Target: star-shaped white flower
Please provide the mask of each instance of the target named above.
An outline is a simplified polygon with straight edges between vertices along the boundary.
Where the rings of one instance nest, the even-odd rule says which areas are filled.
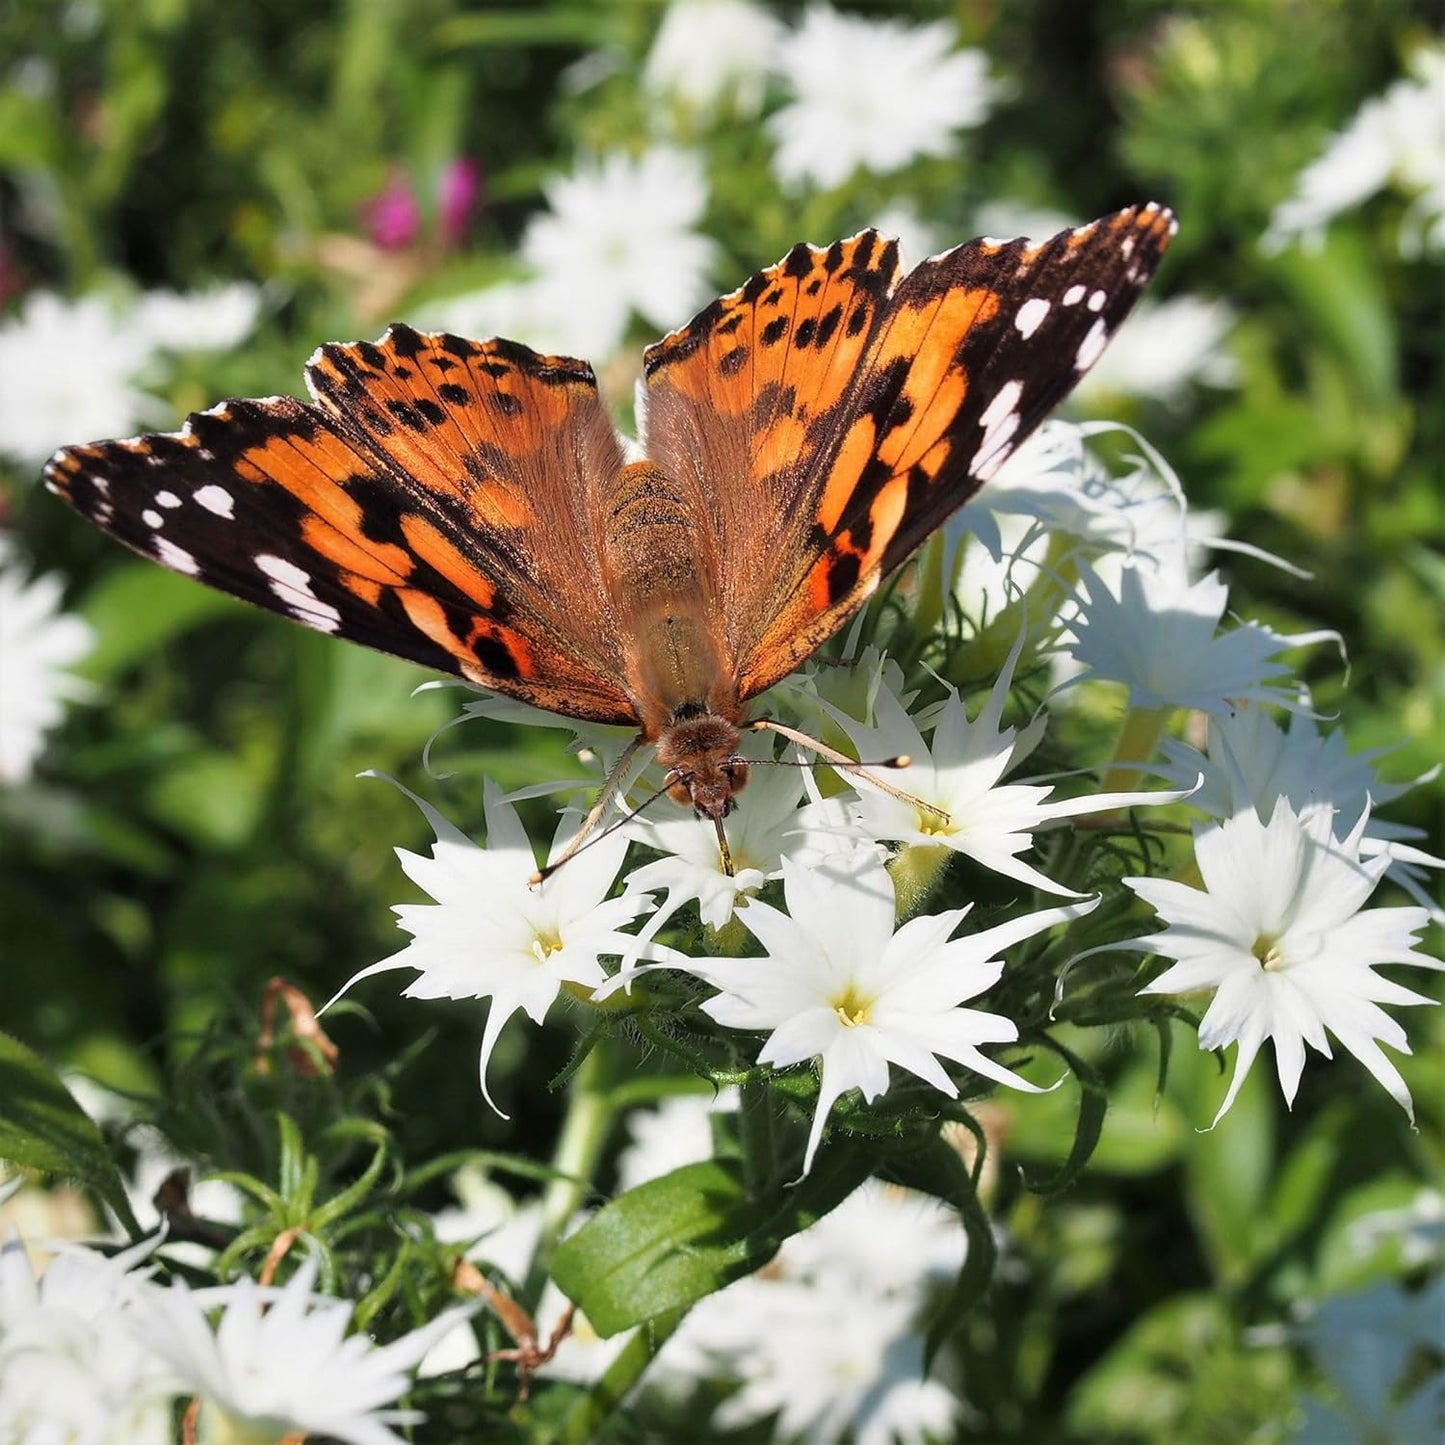
[[[633,949],[637,939],[618,930],[651,907],[651,900],[637,891],[615,899],[607,898],[627,851],[628,838],[619,832],[586,847],[541,885],[531,885],[537,866],[529,841],[515,811],[490,779],[483,790],[488,844],[480,848],[422,800],[408,792],[438,835],[429,858],[397,849],[404,872],[436,902],[396,906],[399,925],[414,937],[402,951],[357,973],[339,993],[376,974],[400,968],[416,969],[419,975],[402,992],[416,998],[492,999],[481,1045],[480,1070],[483,1094],[495,1109],[486,1082],[487,1064],[505,1022],[519,1009],[540,1025],[562,986],[575,985],[585,994],[607,979],[599,958]],[[555,858],[571,836],[573,825],[563,821],[551,855]]]
[[[1422,44],[1410,59],[1411,76],[1394,81],[1382,94],[1367,101],[1344,129],[1332,137],[1324,152],[1296,178],[1293,194],[1279,205],[1260,244],[1265,253],[1274,253],[1295,242],[1318,250],[1328,222],[1390,184],[1415,198],[1400,230],[1401,254],[1412,257],[1431,251],[1445,251],[1445,45]]]
[[[1073,657],[1094,677],[1127,685],[1132,708],[1187,708],[1217,714],[1238,701],[1274,702],[1287,707],[1297,699],[1291,671],[1280,655],[1291,648],[1339,638],[1332,630],[1283,636],[1256,622],[1244,622],[1224,632],[1218,629],[1228,601],[1228,589],[1215,572],[1192,583],[1182,552],[1174,558],[1159,558],[1155,566],[1134,565],[1123,568],[1118,596],[1087,565],[1081,567],[1080,613],[1073,625]]]
[[[827,5],[809,7],[799,28],[781,44],[778,67],[796,98],[770,119],[767,125],[778,145],[773,168],[786,186],[809,184],[825,189],[841,186],[862,166],[883,175],[898,170],[918,156],[947,156],[953,150],[955,130],[978,125],[988,115],[997,93],[982,51],[956,48],[957,30],[947,22],[919,25],[840,14]]]
[[[0,1251],[0,1440],[7,1442],[82,1442],[86,1445],[166,1445],[171,1440],[169,1399],[176,1391],[173,1377],[132,1323],[131,1305],[145,1287],[148,1269],[138,1268],[159,1242],[152,1238],[110,1257],[83,1246],[67,1246],[36,1279],[20,1238],[12,1238]]]
[[[921,729],[886,686],[878,689],[873,700],[877,725],[869,728],[840,713],[834,714],[863,756],[908,755],[912,765],[896,775],[897,785],[920,803],[888,794],[855,775],[859,796],[857,819],[866,835],[919,847],[946,847],[1014,880],[1060,896],[1079,897],[1018,857],[1033,845],[1033,831],[1065,818],[1093,812],[1178,801],[1185,792],[1125,792],[1088,794],[1069,800],[1047,801],[1053,787],[1039,784],[1003,784],[1000,779],[1038,744],[1043,729],[1032,724],[1021,733],[1000,726],[1021,646],[1016,643],[985,705],[975,719],[969,720],[957,691],[952,689],[931,723],[932,743],[925,743]]]
[[[768,951],[765,958],[693,960],[685,968],[721,991],[702,1008],[725,1027],[769,1032],[758,1061],[781,1068],[815,1058],[820,1062],[821,1085],[803,1168],[810,1169],[828,1113],[839,1096],[856,1086],[870,1103],[888,1088],[890,1063],[897,1064],[953,1098],[959,1091],[939,1061],[949,1059],[1000,1083],[1035,1092],[1033,1085],[980,1052],[979,1045],[1015,1041],[1018,1027],[1006,1018],[961,1006],[996,983],[1003,970],[1002,952],[1012,944],[1090,910],[1095,902],[1033,913],[965,938],[950,938],[969,911],[968,907],[911,919],[895,932],[895,889],[886,868],[867,851],[838,857],[812,869],[782,861],[787,914],[755,899],[738,916]]]
[[[1430,909],[1433,923],[1445,924],[1445,911],[1431,901],[1422,882],[1426,869],[1445,868],[1445,860],[1405,841],[1425,837],[1423,830],[1378,819],[1372,811],[1400,797],[1416,785],[1434,780],[1441,773],[1439,764],[1409,783],[1390,783],[1379,778],[1373,763],[1391,750],[1386,746],[1351,754],[1343,732],[1321,733],[1313,718],[1301,713],[1291,714],[1286,730],[1263,708],[1243,707],[1227,715],[1209,717],[1207,748],[1203,754],[1185,742],[1167,737],[1161,743],[1168,764],[1163,770],[1182,780],[1198,776],[1203,784],[1189,802],[1209,816],[1223,821],[1248,808],[1266,820],[1282,797],[1299,813],[1321,808],[1351,822],[1367,812],[1370,818],[1359,844],[1362,856],[1388,855],[1388,875],[1420,905]]]
[[[413,1371],[426,1353],[475,1307],[448,1310],[425,1326],[381,1347],[362,1334],[346,1334],[354,1308],[351,1302],[314,1295],[317,1261],[308,1259],[284,1287],[264,1290],[248,1278],[229,1286],[193,1291],[180,1281],[168,1289],[150,1288],[134,1307],[148,1343],[181,1379],[185,1391],[202,1397],[203,1408],[222,1412],[240,1438],[272,1440],[298,1432],[329,1436],[353,1445],[401,1445],[401,1438],[387,1426],[421,1421],[421,1412],[390,1407],[411,1385]],[[214,1328],[209,1315],[219,1303],[225,1308]]]
[[[18,566],[8,561],[8,547],[0,538],[0,785],[25,782],[42,750],[45,734],[62,719],[64,702],[85,696],[85,685],[65,671],[89,652],[94,636],[85,620],[60,610],[62,582],[54,573],[27,580]]]
[[[1233,1077],[1215,1124],[1232,1104],[1264,1040],[1273,1040],[1280,1086],[1287,1104],[1294,1100],[1308,1045],[1331,1058],[1328,1029],[1413,1117],[1409,1088],[1376,1042],[1410,1053],[1404,1029],[1377,1005],[1433,1002],[1373,973],[1379,963],[1409,963],[1440,970],[1445,964],[1413,948],[1428,919],[1425,909],[1408,907],[1362,910],[1390,861],[1384,857],[1361,859],[1359,846],[1367,820],[1363,815],[1344,840],[1334,838],[1330,813],[1316,809],[1302,817],[1281,797],[1267,824],[1251,809],[1196,833],[1195,854],[1203,889],[1164,879],[1132,878],[1123,880],[1165,920],[1165,929],[1133,941],[1131,946],[1177,960],[1142,993],[1179,994],[1212,988],[1215,994],[1199,1025],[1200,1048],[1211,1050],[1239,1043]]]
[[[97,293],[69,299],[38,289],[26,295],[16,316],[0,320],[0,452],[37,465],[55,448],[81,437],[124,435],[139,423],[165,419],[166,408],[142,388],[160,351],[225,349],[249,333],[260,310],[256,288],[239,283],[194,296],[150,292],[124,304]]]
[[[781,23],[761,6],[746,0],[671,0],[647,56],[641,80],[649,93],[676,98],[698,113],[711,113],[730,103],[740,116],[754,116],[762,105],[765,81],[783,34]]]
[[[707,184],[701,161],[691,153],[660,144],[634,158],[621,150],[580,162],[571,175],[555,177],[544,186],[549,208],[529,221],[518,251],[533,275],[449,301],[433,313],[442,324],[480,335],[514,335],[531,345],[602,360],[618,350],[634,312],[658,328],[674,325],[708,299],[708,273],[716,256],[716,244],[697,229],[707,205]]]

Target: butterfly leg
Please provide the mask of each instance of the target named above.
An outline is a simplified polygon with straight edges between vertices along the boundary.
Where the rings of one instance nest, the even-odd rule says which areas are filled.
[[[628,745],[606,778],[594,804],[560,856],[535,873],[529,881],[532,887],[538,885],[564,864],[581,849],[614,804],[621,789],[627,772],[634,758],[646,741],[640,732]]]
[[[741,725],[744,730],[774,732],[816,753],[820,757],[840,770],[861,775],[886,793],[920,810],[947,822],[949,816],[944,810],[884,781],[859,762],[806,734],[770,719],[758,719]],[[871,767],[905,768],[912,760],[904,754],[894,758],[873,763]]]

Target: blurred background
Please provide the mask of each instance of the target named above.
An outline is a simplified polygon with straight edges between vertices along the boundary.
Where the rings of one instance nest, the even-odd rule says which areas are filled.
[[[592,359],[625,426],[644,345],[802,238],[822,243],[872,223],[899,233],[912,260],[977,234],[1042,234],[1149,197],[1174,206],[1182,227],[1154,289],[1071,407],[1134,425],[1172,462],[1194,507],[1219,510],[1231,535],[1288,557],[1308,578],[1228,558],[1233,604],[1285,632],[1328,626],[1346,637],[1349,669],[1326,647],[1301,660],[1319,714],[1340,717],[1352,749],[1393,749],[1377,768],[1393,782],[1417,778],[1445,756],[1445,59],[1440,5],[1406,0],[968,0],[829,7],[709,0],[464,5],[444,0],[6,0],[0,16],[0,687],[0,927],[6,966],[0,1024],[55,1062],[128,1090],[176,1089],[202,1036],[247,1046],[263,984],[279,973],[317,998],[401,945],[388,906],[412,897],[391,852],[430,837],[409,802],[358,771],[385,770],[425,793],[465,829],[480,825],[482,776],[512,787],[581,771],[559,731],[474,720],[439,737],[424,772],[422,745],[458,712],[464,693],[414,690],[418,670],[293,628],[130,556],[38,488],[39,469],[55,446],[178,426],[186,413],[230,396],[301,393],[304,361],[320,342],[376,335],[393,319],[578,353]],[[1286,1303],[1407,1273],[1399,1255],[1326,1247],[1367,1209],[1416,1209],[1424,1181],[1441,1178],[1441,1028],[1415,1015],[1417,1134],[1385,1095],[1359,1097],[1348,1071],[1309,1070],[1293,1117],[1253,1078],[1224,1137],[1196,1135],[1195,1077],[1214,1080],[1210,1059],[1179,1059],[1162,1100],[1149,1050],[1104,1049],[1116,1107],[1087,1185],[1047,1207],[1027,1195],[1012,1221],[1036,1272],[1000,1285],[1008,1309],[967,1348],[991,1361],[970,1397],[1001,1430],[1054,1420],[1090,1438],[1248,1439],[1290,1378],[1278,1341],[1249,1337],[1252,1322]],[[544,1085],[569,1057],[566,1033],[505,1034],[491,1069],[517,1110],[506,1124],[475,1093],[476,1009],[435,1005],[423,1019],[378,987],[346,1035],[345,1070],[407,1121],[411,1159],[485,1143],[546,1152],[558,1107]],[[214,1141],[228,1096],[194,1079],[193,1110],[169,1121],[177,1143]],[[1005,1127],[1016,1162],[1047,1161],[1058,1137],[1043,1105]],[[1430,781],[1390,810],[1441,852],[1442,791]]]

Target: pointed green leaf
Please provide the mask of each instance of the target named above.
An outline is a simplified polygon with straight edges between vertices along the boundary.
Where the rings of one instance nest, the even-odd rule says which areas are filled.
[[[813,1171],[802,1180],[763,1197],[750,1197],[741,1160],[717,1160],[689,1165],[620,1196],[559,1246],[552,1269],[555,1282],[586,1314],[593,1328],[605,1337],[694,1302],[767,1264],[787,1237],[799,1232],[836,1207],[868,1177],[877,1158],[873,1147],[839,1141],[820,1152]]]
[[[25,1168],[76,1181],[98,1194],[113,1210],[129,1233],[136,1237],[142,1231],[131,1210],[120,1175],[96,1125],[82,1109],[53,1070],[23,1044],[8,1035],[0,1034],[0,1143],[0,1158]]]

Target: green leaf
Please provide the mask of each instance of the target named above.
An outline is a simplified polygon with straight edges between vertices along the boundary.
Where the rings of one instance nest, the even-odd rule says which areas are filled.
[[[56,1073],[29,1049],[9,1035],[0,1033],[0,1148],[0,1157],[21,1167],[77,1181],[106,1200],[128,1232],[137,1237],[142,1231],[132,1212],[119,1174],[98,1128],[65,1087]]]
[[[1399,388],[1396,319],[1382,280],[1380,263],[1358,231],[1342,226],[1332,228],[1324,245],[1315,251],[1299,245],[1286,249],[1270,265],[1295,308],[1348,366],[1368,400],[1378,407],[1395,403]]]
[[[877,1155],[874,1146],[837,1141],[821,1152],[810,1175],[765,1197],[750,1197],[741,1160],[716,1160],[686,1166],[620,1196],[557,1248],[552,1276],[562,1291],[582,1309],[596,1332],[605,1338],[674,1309],[688,1305],[767,1264],[787,1238],[803,1230],[841,1203],[871,1174]]]

